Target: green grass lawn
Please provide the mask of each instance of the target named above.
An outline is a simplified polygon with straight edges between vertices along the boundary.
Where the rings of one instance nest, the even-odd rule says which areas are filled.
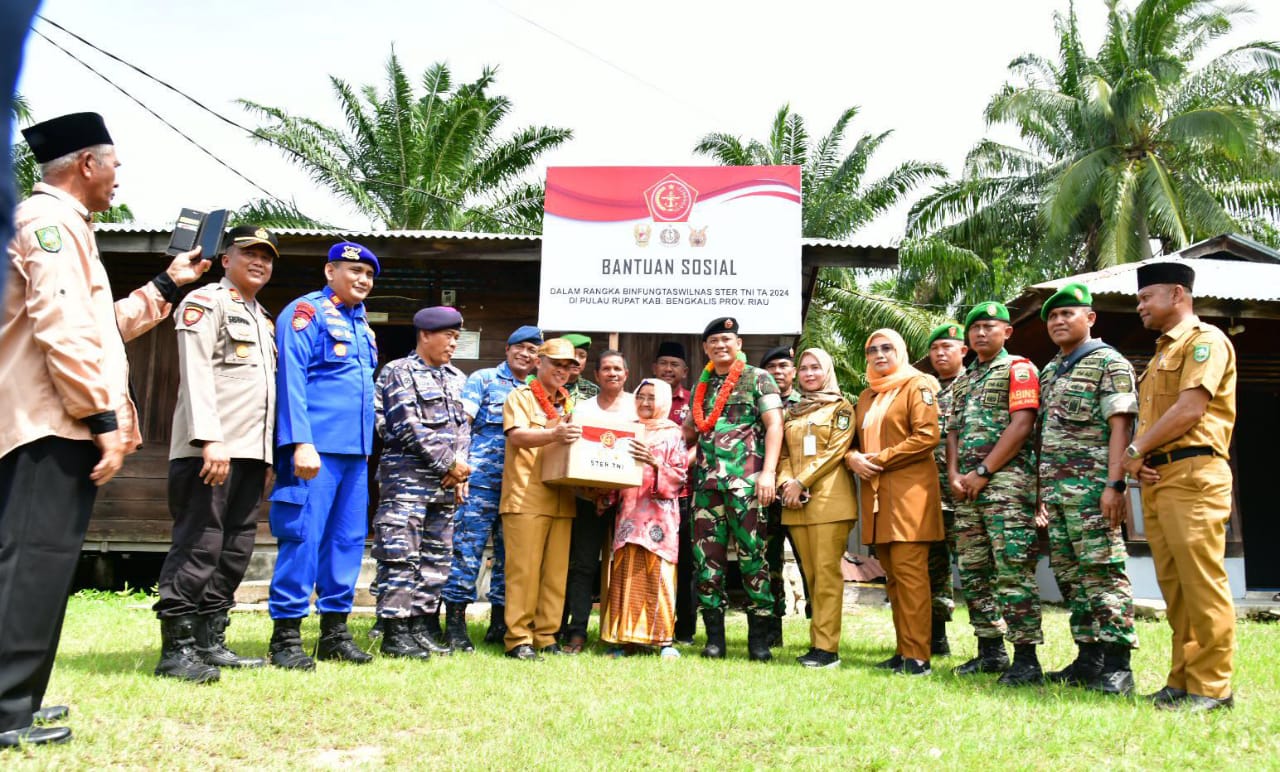
[[[379,659],[364,667],[321,663],[315,673],[225,671],[218,685],[190,686],[152,676],[158,652],[158,623],[132,598],[93,593],[72,598],[47,703],[70,703],[74,739],[69,745],[0,753],[0,769],[126,768],[167,769],[446,767],[503,769],[631,768],[695,769],[816,768],[1117,768],[1280,769],[1280,626],[1241,622],[1233,712],[1193,717],[1160,712],[1139,701],[1116,700],[1065,687],[1003,688],[990,675],[958,680],[948,671],[974,651],[972,634],[963,622],[951,626],[957,657],[936,659],[933,677],[908,680],[870,667],[891,652],[892,626],[888,610],[868,608],[845,615],[841,669],[810,671],[793,663],[808,646],[805,619],[787,619],[787,647],[767,666],[746,661],[746,624],[741,613],[729,617],[730,659],[703,662],[690,647],[678,661],[646,657],[613,660],[595,653],[525,664],[505,659],[496,648],[482,646],[475,655],[408,662]],[[1164,685],[1170,637],[1165,623],[1142,622],[1134,666],[1142,693]],[[264,614],[236,614],[229,632],[230,643],[243,654],[264,654],[271,624]],[[1073,656],[1064,613],[1053,609],[1046,616],[1045,665],[1056,668]],[[372,618],[362,617],[351,625],[362,645]],[[312,646],[318,622],[304,625],[304,638]]]

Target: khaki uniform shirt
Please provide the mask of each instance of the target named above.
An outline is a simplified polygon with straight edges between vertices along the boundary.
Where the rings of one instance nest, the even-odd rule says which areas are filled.
[[[272,462],[276,382],[276,358],[273,323],[266,309],[255,300],[247,303],[227,278],[206,285],[186,296],[175,313],[180,377],[169,458],[200,457],[204,443],[223,442],[231,458]]]
[[[546,485],[542,481],[542,448],[518,448],[509,441],[505,445],[502,488],[499,511],[504,514],[532,514],[566,518],[574,517],[577,512],[572,488]],[[516,428],[544,428],[555,425],[557,421],[549,418],[542,410],[528,385],[522,385],[507,395],[503,410],[505,434]]]
[[[1192,316],[1158,338],[1155,353],[1139,379],[1139,403],[1137,436],[1146,433],[1158,419],[1173,406],[1182,391],[1199,386],[1212,394],[1204,415],[1186,434],[1148,453],[1157,454],[1190,447],[1208,447],[1221,457],[1227,460],[1236,411],[1236,355],[1229,338],[1218,328]]]
[[[114,410],[120,435],[129,453],[142,444],[135,408],[129,394],[128,364],[124,344],[150,330],[167,315],[171,307],[151,282],[113,303],[108,277],[99,255],[87,209],[69,193],[39,182],[32,196],[21,203],[15,213],[16,236],[8,246],[7,276],[0,315],[0,457],[20,446],[48,436],[87,441],[93,437],[82,419]]]

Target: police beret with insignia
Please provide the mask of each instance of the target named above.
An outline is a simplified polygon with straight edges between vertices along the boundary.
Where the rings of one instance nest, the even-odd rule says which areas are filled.
[[[976,322],[986,320],[992,320],[1010,322],[1009,310],[1001,303],[992,301],[978,304],[965,316],[965,332]]]
[[[563,339],[567,340],[573,345],[575,349],[580,349],[589,350],[592,344],[592,339],[585,335],[577,333],[566,334],[561,336]]]
[[[1047,320],[1050,312],[1055,308],[1068,307],[1092,307],[1092,296],[1089,289],[1084,283],[1072,282],[1065,285],[1055,293],[1043,304],[1040,315],[1043,320]]]
[[[99,145],[114,145],[100,113],[82,112],[60,116],[22,129],[22,133],[28,144],[37,163],[43,164],[74,152]]]
[[[421,309],[413,316],[413,323],[416,329],[427,331],[437,331],[455,329],[460,329],[463,322],[463,317],[456,309],[448,306],[434,306]]]
[[[340,242],[331,247],[328,253],[328,262],[362,262],[373,267],[375,276],[380,274],[380,265],[378,259],[371,250],[357,243],[351,242]]]
[[[764,368],[772,361],[784,359],[794,362],[795,355],[792,346],[778,346],[767,351],[760,361],[759,367]]]
[[[720,317],[710,322],[704,330],[702,337],[704,341],[713,335],[727,332],[736,335],[740,335],[740,332],[737,320],[731,317]]]
[[[955,322],[947,322],[934,328],[927,339],[926,346],[931,346],[934,341],[941,340],[955,340],[963,342],[964,337],[959,324]]]
[[[243,248],[259,245],[267,247],[275,257],[279,257],[277,236],[259,225],[242,225],[234,228],[229,231],[224,241],[223,248],[224,252],[232,246]]]
[[[678,358],[687,363],[687,354],[684,345],[676,341],[663,341],[659,345],[655,359],[666,357]]]
[[[1177,284],[1186,287],[1188,291],[1193,290],[1195,275],[1194,269],[1185,263],[1175,262],[1157,262],[1138,266],[1137,272],[1137,287],[1139,291],[1148,286],[1158,284]]]
[[[538,327],[531,325],[523,325],[515,330],[509,337],[507,341],[508,346],[529,342],[540,346],[543,342],[542,332]]]

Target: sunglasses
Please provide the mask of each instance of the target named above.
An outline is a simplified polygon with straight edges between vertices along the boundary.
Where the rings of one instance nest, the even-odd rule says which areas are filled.
[[[869,356],[874,356],[878,354],[883,354],[887,355],[895,351],[894,346],[890,344],[884,344],[877,346],[868,346],[865,353]]]

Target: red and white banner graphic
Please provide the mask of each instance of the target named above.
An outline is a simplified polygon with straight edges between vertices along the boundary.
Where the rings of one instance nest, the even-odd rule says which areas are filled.
[[[545,329],[599,332],[700,333],[712,318],[734,316],[745,334],[796,334],[801,329],[801,176],[799,166],[762,167],[553,167],[548,169],[542,244],[539,325]]]

